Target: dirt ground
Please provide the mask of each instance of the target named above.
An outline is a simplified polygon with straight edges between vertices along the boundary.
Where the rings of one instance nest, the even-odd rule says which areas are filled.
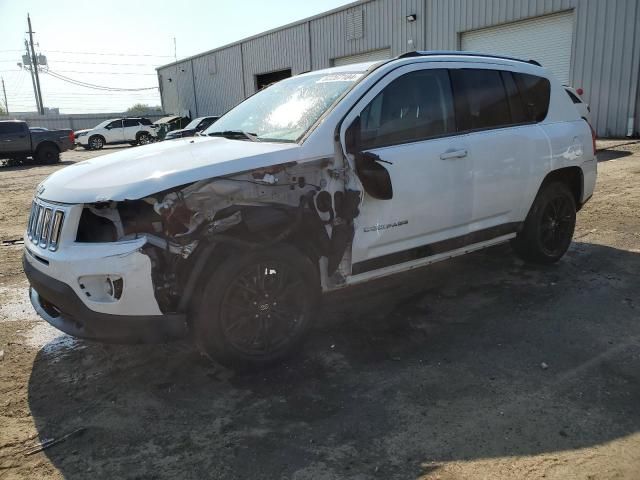
[[[22,245],[10,243],[21,237],[34,187],[59,166],[0,169],[0,351],[0,478],[253,479],[571,479],[640,479],[640,142],[602,142],[596,195],[580,214],[575,241],[566,257],[557,265],[545,268],[523,264],[502,246],[328,297],[319,320],[302,352],[284,365],[254,374],[237,375],[203,359],[185,343],[155,346],[111,346],[76,340],[57,332],[34,314],[27,298],[20,261]],[[81,151],[63,154],[63,165],[97,154]],[[42,452],[31,453],[38,444],[72,435]]]

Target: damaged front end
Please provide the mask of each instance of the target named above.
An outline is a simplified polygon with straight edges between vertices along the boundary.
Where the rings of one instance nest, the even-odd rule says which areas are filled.
[[[350,247],[354,233],[353,220],[358,214],[360,192],[346,189],[342,174],[331,168],[332,161],[328,159],[314,162],[283,164],[229,176],[199,181],[140,199],[85,204],[79,221],[76,242],[86,243],[121,242],[145,238],[146,242],[140,251],[151,260],[151,277],[155,297],[161,313],[186,312],[197,288],[206,278],[206,270],[218,252],[222,253],[227,249],[247,250],[265,248],[277,243],[287,243],[295,246],[318,266],[319,280],[325,290],[344,284],[344,279],[350,272]]]

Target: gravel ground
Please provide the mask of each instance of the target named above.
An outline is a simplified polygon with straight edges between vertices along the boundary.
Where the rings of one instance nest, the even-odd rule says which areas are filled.
[[[61,166],[0,168],[0,351],[0,479],[83,478],[368,479],[640,479],[640,161],[640,142],[602,142],[596,195],[580,213],[574,244],[560,264],[545,268],[527,265],[516,259],[505,245],[327,297],[320,319],[302,353],[284,365],[251,375],[238,375],[208,362],[183,343],[155,346],[114,346],[76,340],[58,332],[36,317],[28,302],[20,261],[21,247],[10,242],[21,237],[33,190],[44,177]],[[63,153],[63,165],[112,151],[80,152]],[[29,453],[35,445],[72,435],[42,452]]]

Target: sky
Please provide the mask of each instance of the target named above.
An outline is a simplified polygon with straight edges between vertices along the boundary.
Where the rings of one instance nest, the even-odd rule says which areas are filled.
[[[27,36],[27,12],[31,16],[36,52],[46,55],[50,73],[41,73],[40,78],[44,107],[60,108],[61,113],[121,112],[136,103],[161,105],[155,68],[174,60],[174,36],[176,41],[178,59],[202,52],[347,4],[353,0],[202,0],[198,1],[188,0],[110,0],[106,2],[89,2],[61,0],[0,0],[0,74],[5,83],[9,112],[36,111],[31,74],[16,65],[25,53],[24,41]],[[59,76],[85,83],[113,88],[148,89],[132,92],[92,89],[62,80]],[[0,91],[0,105],[4,103]]]

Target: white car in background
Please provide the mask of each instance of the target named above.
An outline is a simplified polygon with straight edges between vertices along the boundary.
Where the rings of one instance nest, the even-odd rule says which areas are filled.
[[[134,118],[124,118],[107,120],[101,123],[92,129],[80,130],[75,132],[76,140],[76,144],[80,145],[86,149],[95,150],[103,149],[104,145],[123,144],[127,143],[133,146],[148,144],[157,136],[156,128],[151,121],[145,118],[136,117]]]
[[[583,92],[582,89],[577,89],[577,90],[572,87],[564,85],[565,90],[571,99],[578,111],[581,117],[585,119],[592,126],[591,110],[589,104],[583,101],[582,96]]]

